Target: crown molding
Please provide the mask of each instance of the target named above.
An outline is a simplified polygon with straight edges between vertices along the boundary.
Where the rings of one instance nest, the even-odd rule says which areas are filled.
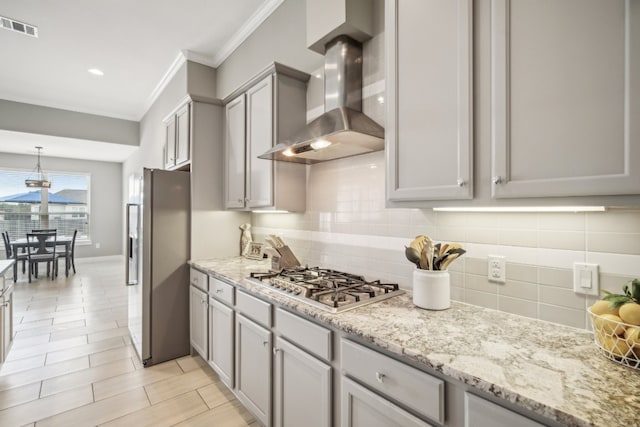
[[[283,0],[267,0],[248,20],[212,58],[212,66],[215,68],[219,67],[251,34],[285,1]]]
[[[182,50],[177,56],[149,96],[144,104],[144,107],[137,120],[141,120],[180,68],[187,60],[216,68],[234,52],[262,23],[267,18],[285,1],[283,0],[267,0],[228,41],[213,57],[187,50]]]

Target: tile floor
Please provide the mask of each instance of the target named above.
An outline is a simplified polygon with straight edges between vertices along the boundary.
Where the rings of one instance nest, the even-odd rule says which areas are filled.
[[[124,284],[124,268],[122,262],[109,259],[86,262],[77,259],[77,274],[55,279],[41,278],[28,284],[26,276],[20,276],[14,292],[14,325],[15,341],[6,361],[0,370],[0,426],[155,426],[204,426],[229,427],[258,425],[201,358],[188,356],[147,368],[142,367],[130,342],[127,326],[127,290]]]

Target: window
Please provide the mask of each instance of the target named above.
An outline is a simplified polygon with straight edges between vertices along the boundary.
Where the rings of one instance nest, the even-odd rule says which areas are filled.
[[[78,230],[77,240],[90,240],[90,175],[85,173],[47,172],[48,178],[51,182],[51,189],[29,188],[25,186],[25,179],[33,178],[33,171],[0,169],[0,231],[8,231],[11,239],[22,237],[33,229],[56,228],[59,235],[71,236],[74,230]]]

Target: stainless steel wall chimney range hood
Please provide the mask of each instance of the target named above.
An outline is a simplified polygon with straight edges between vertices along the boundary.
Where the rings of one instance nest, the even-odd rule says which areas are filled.
[[[325,108],[326,112],[286,140],[278,144],[258,158],[310,164],[376,151],[384,150],[384,129],[369,117],[362,113],[362,48],[360,43],[345,35],[337,37],[326,45],[325,64],[324,70]]]

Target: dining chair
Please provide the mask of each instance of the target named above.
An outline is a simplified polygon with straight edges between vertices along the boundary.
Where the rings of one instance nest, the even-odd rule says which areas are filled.
[[[27,253],[18,253],[15,257],[16,261],[13,266],[13,270],[14,284],[17,280],[17,270],[19,262],[22,261],[22,273],[25,274],[25,266],[27,259]],[[14,259],[13,251],[10,240],[8,231],[4,231],[2,234],[5,247],[6,255],[6,259]]]
[[[74,258],[75,250],[75,244],[78,231],[79,230],[75,229],[73,235],[71,245],[67,247],[67,246],[63,247],[66,249],[60,251],[56,257],[65,259],[65,274],[68,275],[69,269],[69,262],[73,270],[74,274],[76,273],[75,262]]]
[[[49,232],[31,233],[26,234],[28,251],[27,252],[29,268],[28,275],[28,280],[30,284],[33,271],[37,279],[38,276],[38,264],[42,262],[47,262],[47,275],[51,274],[52,279],[57,272],[57,265],[56,248],[57,232],[47,231]],[[47,248],[47,241],[52,241],[51,249]]]

